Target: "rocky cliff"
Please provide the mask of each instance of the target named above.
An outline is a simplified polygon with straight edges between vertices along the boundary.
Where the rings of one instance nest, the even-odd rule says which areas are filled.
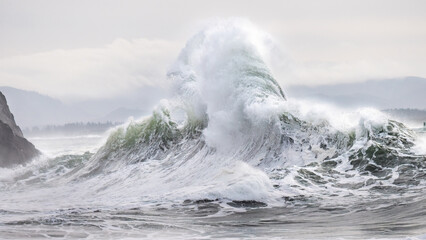
[[[17,125],[14,119],[13,115],[10,111],[5,97],[0,91],[0,167],[10,167],[15,165],[22,164],[30,160],[39,154],[39,152],[34,146],[34,145],[24,138],[21,129]]]

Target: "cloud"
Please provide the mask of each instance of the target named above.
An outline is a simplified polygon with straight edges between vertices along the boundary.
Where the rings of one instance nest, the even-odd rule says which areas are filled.
[[[35,91],[69,102],[73,102],[97,99],[101,99],[133,94],[144,89],[160,88],[164,89],[169,87],[170,83],[166,76],[167,71],[178,55],[184,43],[161,40],[152,40],[140,38],[131,40],[118,39],[107,45],[97,48],[82,48],[66,50],[56,50],[27,55],[0,58],[0,85]],[[289,85],[313,85],[363,81],[369,79],[393,78],[407,76],[426,76],[424,52],[426,48],[415,45],[410,47],[405,43],[403,50],[392,48],[383,43],[381,48],[375,43],[368,42],[361,44],[333,45],[338,51],[333,51],[332,46],[314,45],[305,43],[299,38],[297,42],[293,39],[288,45],[276,47],[268,62],[276,79],[284,88]]]
[[[128,93],[135,89],[152,86],[160,87],[167,87],[168,85],[165,75],[168,68],[178,54],[179,48],[176,43],[160,40],[136,39],[132,40],[118,39],[112,43],[100,48],[86,48],[67,50],[57,50],[22,56],[17,56],[0,59],[0,84],[27,90],[32,90],[68,101],[78,101],[90,99],[98,99],[117,96]]]
[[[37,1],[2,1],[0,9],[0,85],[7,85],[48,94],[59,98],[72,100],[117,95],[145,86],[166,86],[165,74],[170,63],[174,61],[185,40],[195,33],[201,21],[216,17],[244,16],[271,34],[286,52],[284,57],[271,66],[276,79],[283,85],[302,84],[311,85],[358,81],[374,78],[390,78],[408,75],[426,77],[426,16],[424,12],[426,1],[381,0],[377,1],[337,1],[333,0],[317,1],[252,1],[248,3],[242,0],[209,2],[190,0],[184,2],[178,1],[112,1],[94,0],[89,2],[45,0],[42,5]],[[123,38],[101,48],[80,48],[101,46],[118,38]],[[146,39],[172,39],[172,41]],[[52,50],[58,48],[75,50]]]
[[[320,45],[301,50],[293,45],[291,46],[287,45],[287,52],[280,56],[276,57],[270,66],[275,77],[280,84],[284,86],[293,85],[318,85],[342,83],[357,82],[375,79],[396,78],[410,76],[426,77],[426,70],[424,67],[426,63],[426,59],[422,53],[426,53],[426,47],[421,48],[414,46],[409,49],[399,50],[404,53],[396,54],[391,51],[397,51],[398,49],[387,46],[381,48],[374,44],[358,44],[354,46],[346,47],[342,48],[334,47],[334,52],[332,47]],[[274,53],[280,55],[279,50]]]

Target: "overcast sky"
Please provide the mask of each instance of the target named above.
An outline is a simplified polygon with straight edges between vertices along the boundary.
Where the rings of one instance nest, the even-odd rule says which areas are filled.
[[[9,0],[0,0],[0,85],[35,91],[67,101],[72,101],[121,95],[132,89],[153,86],[165,88],[170,84],[164,76],[187,40],[207,22],[215,18],[243,17],[274,37],[283,54],[282,62],[270,67],[282,86],[297,84],[313,85],[344,82],[362,81],[368,79],[414,76],[426,77],[426,1],[421,0],[381,1],[340,0],[332,1],[252,1],[248,0],[224,1],[207,1],[193,0],[189,1],[71,0]]]

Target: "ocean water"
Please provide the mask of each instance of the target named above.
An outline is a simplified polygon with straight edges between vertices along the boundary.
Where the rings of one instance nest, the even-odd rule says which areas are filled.
[[[244,21],[228,20],[211,25],[190,39],[167,74],[174,84],[175,96],[161,101],[150,116],[129,122],[110,131],[104,136],[87,136],[46,138],[42,137],[29,139],[45,154],[25,166],[19,166],[12,169],[0,169],[0,239],[39,239],[54,238],[77,239],[206,239],[216,238],[233,239],[426,239],[426,135],[414,131],[377,110],[368,108],[348,110],[304,100],[288,98],[268,67],[268,60],[275,47],[271,37]]]

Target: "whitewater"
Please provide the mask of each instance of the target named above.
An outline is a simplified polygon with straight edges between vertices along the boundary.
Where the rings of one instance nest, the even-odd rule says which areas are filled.
[[[426,239],[426,143],[424,134],[415,132],[379,111],[369,108],[346,110],[318,103],[288,98],[269,68],[269,60],[276,49],[272,37],[245,21],[233,19],[211,24],[190,39],[166,75],[173,84],[174,96],[161,101],[150,115],[110,130],[105,138],[93,136],[70,138],[63,145],[59,144],[29,164],[11,169],[0,169],[0,239],[86,238],[91,239],[207,239],[212,238],[245,239]]]

